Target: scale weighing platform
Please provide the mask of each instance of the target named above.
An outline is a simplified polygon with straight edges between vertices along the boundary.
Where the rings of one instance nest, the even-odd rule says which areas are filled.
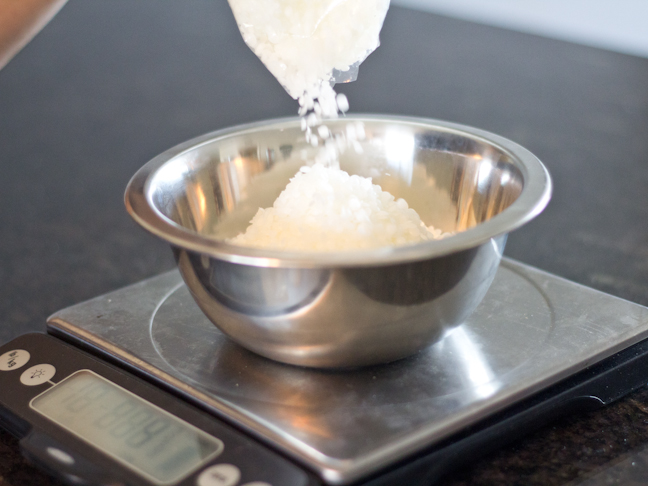
[[[314,370],[276,363],[247,351],[227,339],[198,309],[176,270],[57,312],[48,321],[48,334],[25,334],[0,348],[0,423],[20,438],[24,455],[71,484],[195,485],[200,486],[428,485],[449,469],[547,422],[556,415],[603,406],[648,382],[648,308],[576,284],[505,258],[485,299],[468,321],[416,356],[385,365],[349,370]]]

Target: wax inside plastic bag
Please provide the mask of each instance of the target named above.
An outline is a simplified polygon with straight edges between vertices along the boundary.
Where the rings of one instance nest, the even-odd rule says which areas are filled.
[[[379,34],[389,6],[389,0],[228,0],[244,40],[293,98],[297,99],[306,94],[316,99],[322,83],[331,84],[354,81],[357,77],[360,64],[379,46]]]

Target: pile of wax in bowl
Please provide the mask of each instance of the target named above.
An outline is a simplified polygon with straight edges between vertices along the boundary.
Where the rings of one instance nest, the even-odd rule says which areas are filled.
[[[396,199],[388,192],[384,191],[369,178],[349,174],[337,168],[316,164],[311,167],[302,167],[270,208],[258,210],[247,230],[229,241],[236,244],[281,250],[310,251],[346,251],[416,243],[440,238],[445,235],[439,230],[424,225],[416,211],[410,208],[404,199]]]

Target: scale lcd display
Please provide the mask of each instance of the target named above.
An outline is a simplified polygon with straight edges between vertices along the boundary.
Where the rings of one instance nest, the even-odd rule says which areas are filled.
[[[87,369],[77,372],[32,400],[31,407],[38,412],[101,450],[128,467],[158,484],[168,484],[176,482],[210,459],[216,457],[224,448],[221,441]]]

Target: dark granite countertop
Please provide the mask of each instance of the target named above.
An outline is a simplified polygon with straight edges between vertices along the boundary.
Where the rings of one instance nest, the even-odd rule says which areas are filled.
[[[206,132],[244,122],[296,114],[296,105],[242,42],[225,0],[185,0],[176,3],[151,0],[71,0],[53,22],[0,73],[0,344],[28,331],[43,330],[46,317],[56,310],[174,267],[169,248],[133,224],[123,207],[123,191],[131,175],[147,160],[177,143]],[[359,80],[341,89],[349,98],[353,112],[392,113],[443,119],[475,126],[506,136],[531,150],[549,167],[556,187],[549,208],[533,222],[510,235],[506,255],[580,283],[644,305],[648,302],[648,60],[393,7],[384,26],[381,46],[361,67]],[[648,477],[648,390],[642,389],[606,408],[558,420],[513,444],[473,461],[441,482],[448,485],[562,485],[645,484]],[[0,486],[20,486],[58,484],[22,461],[15,438],[0,431]]]

